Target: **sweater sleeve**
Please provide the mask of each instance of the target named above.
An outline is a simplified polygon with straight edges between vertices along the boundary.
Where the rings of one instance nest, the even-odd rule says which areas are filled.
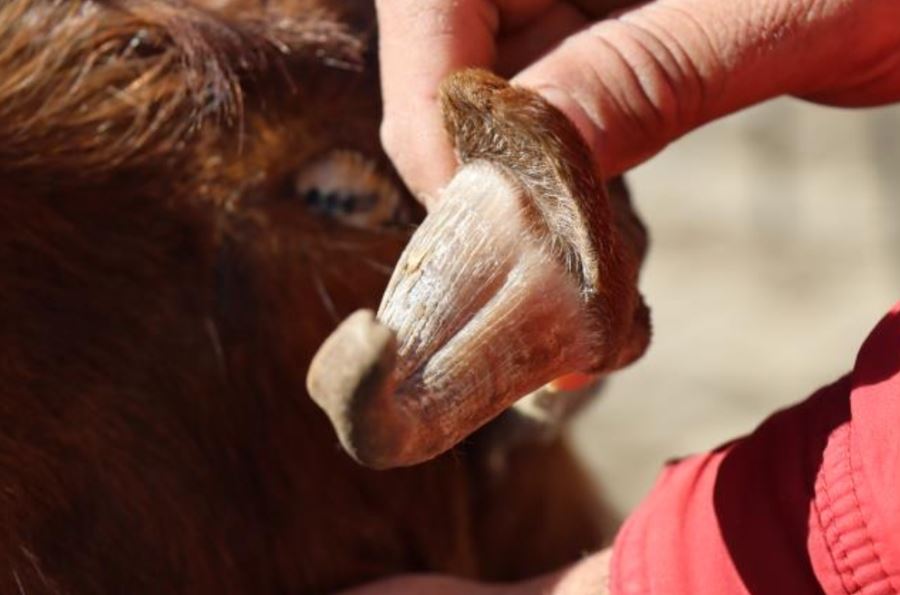
[[[848,593],[900,594],[900,302],[873,331],[860,350],[854,370],[800,404],[773,415],[753,433],[711,452],[668,464],[651,493],[626,522],[615,541],[610,582],[612,594],[681,595]]]

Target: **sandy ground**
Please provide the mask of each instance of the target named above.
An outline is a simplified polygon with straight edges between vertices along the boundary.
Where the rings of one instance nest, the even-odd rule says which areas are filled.
[[[709,126],[680,141],[629,176],[637,206],[651,230],[652,247],[641,284],[653,312],[654,338],[648,354],[630,369],[616,375],[603,395],[575,422],[573,442],[617,511],[625,513],[646,494],[665,459],[709,448],[748,431],[776,409],[796,401],[848,370],[866,333],[900,296],[900,107],[860,111],[835,110],[785,98]]]

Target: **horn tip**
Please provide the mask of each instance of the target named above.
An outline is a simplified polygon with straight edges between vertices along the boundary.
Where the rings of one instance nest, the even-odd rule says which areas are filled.
[[[377,470],[409,464],[402,455],[408,431],[394,394],[394,372],[397,355],[397,341],[395,333],[379,321],[371,310],[357,310],[341,323],[322,345],[310,364],[306,382],[308,393],[329,418],[345,451],[358,463]]]

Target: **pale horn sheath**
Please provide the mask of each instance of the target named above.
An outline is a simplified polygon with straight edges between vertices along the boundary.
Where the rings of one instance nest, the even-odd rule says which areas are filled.
[[[617,204],[611,205],[591,163],[589,153],[571,123],[539,97],[485,73],[473,71],[453,76],[444,86],[443,103],[447,125],[463,163],[438,204],[415,233],[394,272],[376,317],[370,312],[358,312],[346,320],[324,344],[312,362],[308,379],[310,393],[329,415],[346,450],[360,462],[378,468],[415,464],[443,453],[526,394],[568,372],[604,372],[624,365],[643,353],[649,338],[649,318],[636,288],[637,272],[644,248],[643,228]]]

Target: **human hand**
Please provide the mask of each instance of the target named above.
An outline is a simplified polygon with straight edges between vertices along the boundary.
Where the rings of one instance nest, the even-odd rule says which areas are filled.
[[[411,189],[428,203],[451,177],[456,162],[443,129],[437,98],[438,84],[449,73],[468,66],[486,67],[535,90],[563,111],[584,136],[604,176],[614,176],[650,157],[674,139],[711,120],[772,97],[788,93],[832,105],[857,106],[900,100],[900,2],[885,0],[653,0],[592,24],[573,3],[565,0],[377,0],[384,107],[382,143]],[[617,4],[612,0],[593,1],[601,8]]]
[[[422,593],[433,595],[609,595],[609,577],[612,549],[607,549],[588,556],[565,569],[543,576],[521,582],[504,584],[499,583],[489,584],[446,576],[434,575],[413,575],[401,576],[380,581],[340,593],[339,595],[410,595]]]

